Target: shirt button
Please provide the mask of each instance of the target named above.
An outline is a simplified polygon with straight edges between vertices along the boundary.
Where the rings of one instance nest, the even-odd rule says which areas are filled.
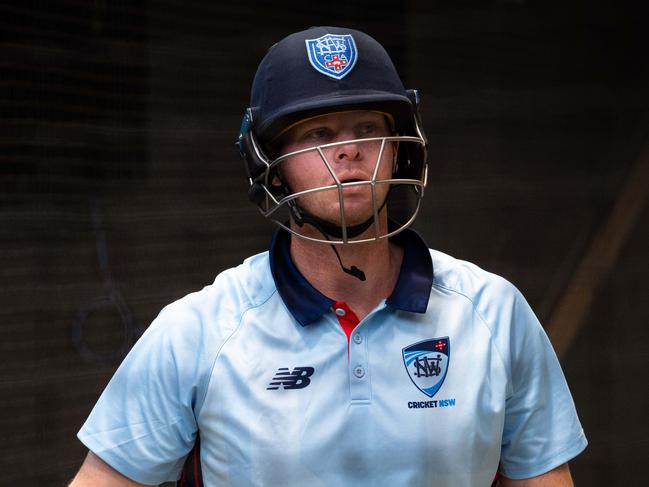
[[[353,341],[357,344],[360,344],[362,341],[362,337],[359,333],[355,333],[353,337]]]
[[[360,366],[356,366],[354,370],[354,375],[358,378],[362,378],[365,374],[364,368]]]
[[[341,317],[346,315],[346,311],[344,309],[340,308],[336,308],[335,310],[335,314],[338,316],[342,316]]]

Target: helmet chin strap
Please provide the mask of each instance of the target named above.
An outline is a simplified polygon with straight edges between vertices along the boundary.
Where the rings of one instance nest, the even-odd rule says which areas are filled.
[[[339,239],[343,236],[342,227],[331,223],[308,213],[299,207],[295,200],[290,200],[288,204],[290,212],[296,224],[301,227],[305,224],[309,224],[317,230],[329,241],[333,237]],[[366,281],[366,277],[364,272],[356,266],[345,267],[335,245],[330,245],[336,256],[342,271],[362,281]],[[351,238],[357,237],[371,227],[374,222],[373,216],[361,223],[347,228],[347,236]],[[380,213],[386,205],[388,197],[392,187],[390,186],[384,200],[377,213]]]

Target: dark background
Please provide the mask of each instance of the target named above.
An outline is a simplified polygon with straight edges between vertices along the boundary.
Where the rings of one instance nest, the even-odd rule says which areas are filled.
[[[86,452],[75,435],[126,349],[165,304],[211,282],[217,273],[266,248],[272,228],[245,199],[246,181],[234,144],[254,72],[267,47],[289,33],[313,25],[343,25],[367,31],[387,47],[407,86],[423,92],[423,122],[430,141],[429,188],[416,227],[433,247],[507,277],[522,290],[544,323],[562,323],[558,310],[571,289],[588,296],[581,319],[568,319],[576,326],[574,340],[564,341],[560,357],[591,445],[571,464],[578,486],[645,485],[644,463],[649,456],[648,329],[649,210],[646,203],[649,130],[648,19],[639,1],[419,1],[297,2],[68,0],[0,3],[0,433],[1,485],[62,485],[74,475]]]

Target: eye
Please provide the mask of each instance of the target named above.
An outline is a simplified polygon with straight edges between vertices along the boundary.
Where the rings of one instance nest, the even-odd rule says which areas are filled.
[[[331,130],[325,127],[319,127],[309,131],[302,136],[302,140],[313,142],[325,142],[328,140],[330,140],[333,134]]]
[[[375,136],[378,132],[379,128],[377,124],[373,122],[367,122],[360,124],[357,128],[357,132],[358,136],[363,137],[368,137]]]

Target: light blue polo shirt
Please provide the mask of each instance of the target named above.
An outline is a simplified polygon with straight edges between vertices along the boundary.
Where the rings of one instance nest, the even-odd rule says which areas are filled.
[[[480,486],[489,486],[498,468],[509,478],[526,478],[544,473],[576,456],[587,444],[559,363],[543,330],[524,298],[510,283],[471,264],[427,248],[416,232],[408,229],[392,239],[404,248],[404,259],[395,291],[359,323],[348,341],[331,306],[335,303],[308,284],[289,258],[289,234],[277,230],[269,252],[259,254],[220,274],[213,284],[164,308],[118,369],[77,436],[89,449],[123,474],[139,482],[153,484],[176,479],[200,429],[202,471],[206,486]]]

